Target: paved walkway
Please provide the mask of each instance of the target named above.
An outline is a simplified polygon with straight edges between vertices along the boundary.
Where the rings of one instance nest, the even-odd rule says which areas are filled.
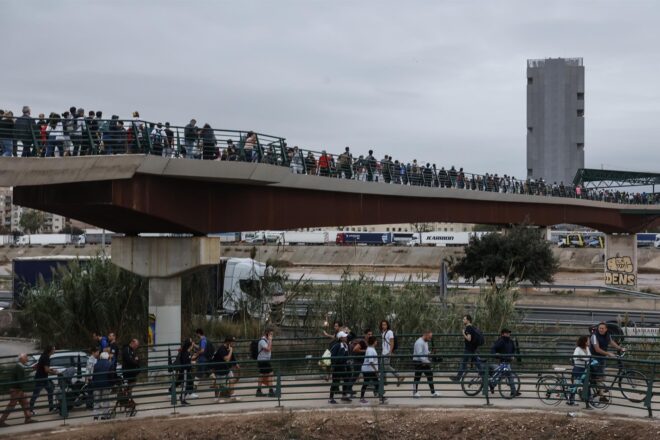
[[[280,408],[298,410],[344,409],[348,407],[381,407],[371,393],[366,394],[370,401],[368,405],[361,405],[357,398],[351,403],[327,404],[329,385],[320,379],[308,380],[293,380],[283,381],[283,399],[253,397],[256,384],[253,380],[242,380],[237,387],[238,401],[224,400],[217,404],[208,381],[202,381],[198,388],[199,399],[189,400],[190,406],[170,406],[170,399],[162,385],[157,389],[144,383],[134,389],[138,411],[136,418],[159,417],[170,417],[174,415],[193,416],[208,414],[244,413],[255,411],[272,411]],[[609,414],[626,417],[646,418],[648,414],[642,403],[632,403],[624,399],[618,391],[612,389],[612,405],[604,410],[593,409],[587,410],[583,404],[571,408],[562,401],[556,406],[545,405],[538,399],[534,385],[536,376],[523,377],[522,396],[509,400],[501,398],[496,390],[488,406],[483,396],[468,397],[460,390],[460,385],[452,383],[440,383],[435,386],[442,396],[432,399],[427,384],[420,384],[421,399],[412,399],[412,385],[409,377],[400,388],[390,384],[386,389],[389,401],[386,407],[413,408],[421,407],[442,409],[472,407],[470,408],[552,411],[563,413],[573,413],[577,416],[592,414]],[[0,429],[0,437],[37,430],[56,430],[66,426],[82,426],[92,423],[115,423],[129,418],[123,414],[118,414],[114,420],[106,422],[93,422],[92,413],[82,408],[72,409],[66,421],[57,415],[36,414],[35,419],[41,423],[22,425],[22,414],[15,413],[9,422],[12,426]],[[657,395],[654,399],[654,410],[660,410],[660,402]],[[435,381],[447,381],[447,376],[436,375]],[[44,393],[39,404],[46,404]],[[359,385],[354,388],[359,393]]]

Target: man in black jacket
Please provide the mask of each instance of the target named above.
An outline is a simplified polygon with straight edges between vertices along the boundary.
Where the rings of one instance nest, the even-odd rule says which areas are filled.
[[[132,394],[132,390],[139,372],[140,365],[137,350],[139,346],[139,343],[137,339],[132,339],[129,344],[124,346],[122,350],[122,370],[123,376],[128,385],[129,391],[129,395]]]
[[[15,126],[14,125],[15,134],[14,139],[19,140],[22,142],[23,147],[21,157],[27,157],[32,156],[33,150],[36,140],[39,136],[39,129],[34,119],[30,117],[31,111],[30,106],[24,106],[22,110],[23,115],[16,119]]]
[[[503,328],[500,333],[500,338],[491,346],[491,354],[498,355],[495,357],[499,362],[500,364],[505,363],[510,364],[513,360],[516,350],[515,344],[511,337],[511,332],[508,328]],[[517,396],[521,393],[516,389],[516,385],[508,371],[502,373],[503,378],[507,378],[507,380],[511,389],[511,396]],[[489,375],[494,369],[492,366],[489,370]],[[494,387],[490,385],[491,393],[494,391]]]
[[[339,331],[337,334],[337,338],[339,342],[332,346],[331,351],[332,384],[330,389],[329,404],[337,404],[334,398],[334,394],[339,391],[340,383],[342,386],[342,396],[341,400],[345,402],[351,402],[351,400],[348,396],[348,388],[346,384],[349,372],[347,374],[347,362],[349,354],[348,343],[347,345],[348,334],[343,331]]]

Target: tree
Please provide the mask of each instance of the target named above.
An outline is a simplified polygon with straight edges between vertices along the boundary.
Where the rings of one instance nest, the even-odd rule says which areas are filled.
[[[45,220],[44,215],[41,211],[33,210],[24,210],[21,216],[19,224],[22,230],[28,234],[37,233],[43,227]]]
[[[128,343],[132,337],[146,342],[148,323],[148,284],[147,280],[122,269],[103,258],[95,258],[88,261],[72,261],[69,265],[58,267],[51,283],[45,283],[42,278],[35,287],[27,288],[23,291],[22,310],[19,316],[19,322],[23,333],[41,341],[42,345],[53,344],[59,347],[87,347],[91,342],[91,332],[99,331],[105,334],[111,331],[116,332],[122,343]]]
[[[527,281],[535,285],[544,282],[551,282],[554,275],[558,269],[559,265],[551,250],[550,245],[538,230],[524,226],[514,226],[503,234],[495,233],[487,234],[480,237],[473,237],[465,250],[465,254],[454,267],[455,272],[469,280],[475,282],[480,279],[485,279],[492,287],[495,292],[507,291],[512,287],[523,281]]]

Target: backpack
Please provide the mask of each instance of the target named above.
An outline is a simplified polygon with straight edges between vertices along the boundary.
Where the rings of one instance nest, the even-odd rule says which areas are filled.
[[[249,349],[250,357],[251,359],[256,360],[258,359],[258,356],[260,352],[259,348],[259,344],[262,339],[265,339],[263,338],[259,338],[261,339],[251,341]]]
[[[215,348],[212,342],[207,338],[206,341],[206,347],[204,353],[204,355],[208,361],[212,360],[215,354]]]
[[[475,338],[474,344],[477,348],[485,344],[485,339],[483,334],[480,329],[475,326],[473,326]]]
[[[393,332],[392,331],[393,336],[391,340],[391,345],[390,352],[393,353],[398,349],[398,339],[395,333]]]

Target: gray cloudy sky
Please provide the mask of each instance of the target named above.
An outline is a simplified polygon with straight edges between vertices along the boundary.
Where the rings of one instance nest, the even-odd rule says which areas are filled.
[[[373,147],[379,157],[388,153],[400,158],[460,165],[472,172],[494,172],[525,176],[526,58],[583,57],[586,70],[586,166],[660,171],[660,89],[657,84],[660,68],[660,3],[655,1],[352,1],[61,1],[0,0],[0,24],[5,40],[0,51],[0,108],[17,109],[29,103],[35,112],[61,111],[73,105],[127,117],[137,108],[144,119],[184,124],[192,117],[218,128],[251,129],[288,138],[290,144],[339,151],[347,144],[357,153]]]

